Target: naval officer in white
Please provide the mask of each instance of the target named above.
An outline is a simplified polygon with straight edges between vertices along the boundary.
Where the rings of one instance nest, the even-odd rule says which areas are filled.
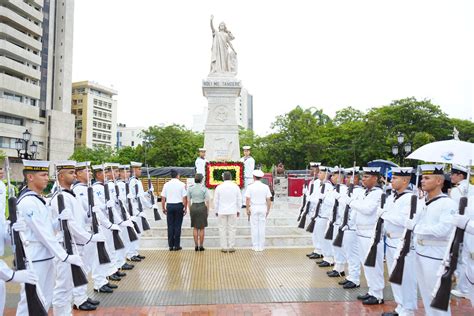
[[[246,196],[246,190],[251,183],[253,183],[253,173],[255,169],[255,162],[254,158],[250,156],[250,151],[251,147],[249,146],[244,146],[242,147],[244,155],[240,160],[244,165],[244,187],[242,190],[242,200],[244,203]],[[247,207],[244,205],[242,205],[242,209],[243,208]]]

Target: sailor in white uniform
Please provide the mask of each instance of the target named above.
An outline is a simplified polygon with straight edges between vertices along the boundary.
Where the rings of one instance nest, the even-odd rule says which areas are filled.
[[[386,260],[388,272],[392,270],[401,245],[405,230],[404,224],[406,219],[410,218],[411,202],[411,198],[414,193],[410,188],[410,180],[414,169],[410,167],[404,168],[397,167],[392,169],[392,187],[394,191],[391,195],[387,197],[386,203],[383,209],[379,209],[378,213],[384,220],[384,225],[386,237],[385,243],[386,245]],[[384,313],[383,316],[391,316],[396,315],[409,316],[414,315],[417,305],[417,288],[415,270],[415,253],[412,249],[406,256],[402,282],[401,286],[391,282],[392,291],[397,305],[393,313]]]
[[[249,185],[246,191],[246,202],[247,214],[250,215],[252,242],[252,249],[255,251],[263,251],[265,243],[265,224],[271,208],[271,199],[272,195],[268,186],[260,181],[264,174],[261,170],[256,170],[253,172],[254,182],[250,185]]]
[[[249,184],[250,185],[253,181],[253,172],[255,169],[255,162],[254,158],[250,156],[250,151],[251,147],[249,146],[244,146],[242,147],[244,155],[240,160],[244,165],[244,187],[242,190],[242,201],[245,201],[246,197],[246,196],[245,192]],[[243,208],[247,207],[244,205],[242,205],[242,209]]]
[[[444,181],[444,171],[442,165],[421,165],[420,168],[422,176],[421,184],[426,197],[421,199],[417,208],[417,213],[414,219],[406,219],[405,226],[408,229],[412,229],[414,233],[415,248],[416,254],[415,263],[416,275],[419,291],[421,295],[426,314],[430,316],[435,315],[451,315],[450,307],[446,312],[430,307],[432,299],[432,295],[436,289],[436,285],[439,278],[438,275],[449,244],[450,237],[453,230],[452,223],[453,216],[456,212],[457,206],[455,202],[442,192]]]
[[[310,176],[312,177],[309,183],[307,188],[302,193],[306,195],[307,206],[304,207],[309,207],[308,218],[311,218],[314,214],[315,206],[310,204],[315,203],[310,201],[310,197],[314,192],[320,188],[321,181],[318,177],[319,173],[319,168],[322,163],[316,162],[309,162],[310,172]],[[316,232],[313,231],[312,236],[312,242],[314,249],[311,253],[307,254],[308,259],[318,259],[322,258],[321,247],[316,237]]]
[[[46,188],[49,180],[49,161],[35,161],[23,160],[24,172],[27,184],[27,187],[22,190],[18,198],[17,207],[19,217],[25,221],[28,228],[24,233],[24,238],[29,244],[26,251],[29,258],[32,262],[33,268],[39,280],[37,286],[40,290],[42,296],[45,303],[45,309],[48,310],[53,300],[53,294],[56,278],[55,258],[60,262],[68,264],[68,272],[72,273],[69,264],[72,264],[83,267],[83,262],[78,254],[71,255],[67,254],[56,237],[55,232],[59,227],[59,221],[57,217],[53,220],[51,210],[41,195],[42,191]],[[20,300],[17,310],[17,315],[27,315],[28,311],[26,297],[23,285],[20,294]],[[66,220],[71,216],[71,212],[65,211],[58,218]]]
[[[199,148],[199,157],[196,158],[195,163],[195,169],[196,173],[199,173],[203,175],[203,181],[205,181],[206,175],[206,163],[208,162],[205,157],[206,155],[206,149],[204,148]]]

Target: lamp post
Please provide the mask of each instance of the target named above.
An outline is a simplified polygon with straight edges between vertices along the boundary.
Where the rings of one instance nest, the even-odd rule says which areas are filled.
[[[31,139],[31,133],[27,130],[26,129],[24,133],[23,131],[22,139],[18,139],[16,140],[15,145],[17,152],[19,158],[24,159],[30,159],[34,160],[38,150],[38,144],[34,141],[32,142],[30,146],[29,147],[29,143]],[[30,148],[30,153],[28,152],[28,148]]]
[[[397,144],[393,145],[392,148],[392,154],[396,157],[398,157],[399,162],[400,166],[403,166],[405,155],[410,153],[412,150],[412,146],[410,142],[403,142],[405,141],[405,137],[403,133],[399,132],[397,136]]]

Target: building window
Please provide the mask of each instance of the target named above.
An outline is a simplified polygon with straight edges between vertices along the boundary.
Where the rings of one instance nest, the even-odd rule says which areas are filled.
[[[93,127],[97,127],[97,121],[93,121]]]
[[[131,146],[134,147],[135,146],[134,141],[131,141]]]
[[[97,133],[95,131],[93,134],[93,138],[97,138]]]
[[[0,115],[0,123],[2,123],[21,126],[23,125],[23,119],[18,118],[4,115]]]
[[[15,146],[16,138],[13,138],[0,136],[0,148],[6,148],[13,149],[17,148]]]

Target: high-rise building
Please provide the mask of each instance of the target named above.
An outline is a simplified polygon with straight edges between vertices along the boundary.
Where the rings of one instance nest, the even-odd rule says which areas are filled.
[[[67,159],[72,153],[74,148],[74,117],[71,113],[71,88],[74,0],[1,0],[0,13],[0,149],[11,157],[16,157],[26,142],[19,141],[27,129],[30,137],[28,145],[36,144],[37,152],[34,158],[53,160]],[[31,152],[33,147],[29,146],[28,152]]]
[[[75,146],[85,146],[91,148],[100,145],[111,147],[116,147],[117,115],[117,101],[113,98],[118,92],[112,88],[107,87],[91,81],[81,81],[72,84],[72,112],[75,116]]]
[[[249,130],[253,130],[253,97],[246,89],[242,88],[241,95],[237,98],[236,103],[236,112],[237,124],[245,129]]]
[[[135,147],[139,145],[143,144],[143,135],[142,131],[146,129],[145,127],[127,127],[126,124],[120,123],[117,126],[117,139],[116,148],[119,149],[123,147]]]

